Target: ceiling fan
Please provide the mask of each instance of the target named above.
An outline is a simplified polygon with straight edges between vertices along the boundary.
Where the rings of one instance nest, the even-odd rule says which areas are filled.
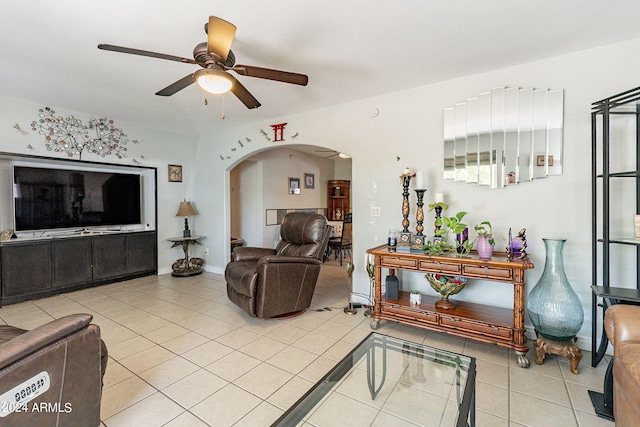
[[[260,107],[260,102],[233,76],[227,72],[231,70],[240,75],[265,79],[306,86],[308,82],[308,76],[301,74],[253,66],[235,64],[235,56],[230,49],[236,30],[236,26],[224,20],[211,15],[204,28],[208,36],[207,42],[199,43],[194,49],[192,59],[148,51],[106,44],[98,44],[99,49],[176,61],[189,64],[197,64],[202,68],[173,83],[155,94],[161,96],[170,96],[196,82],[204,89],[212,93],[223,93],[230,91],[249,109]]]

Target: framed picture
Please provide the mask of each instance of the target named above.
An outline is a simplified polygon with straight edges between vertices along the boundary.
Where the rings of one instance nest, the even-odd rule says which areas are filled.
[[[300,178],[294,178],[290,177],[288,178],[289,182],[289,194],[292,195],[300,195]]]
[[[314,174],[306,173],[304,173],[305,187],[307,189],[314,189],[315,187],[315,179]]]
[[[168,181],[171,182],[182,182],[182,166],[180,165],[168,165]]]
[[[544,155],[538,155],[536,158],[536,165],[540,167],[545,165]],[[548,166],[550,167],[554,166],[554,164],[553,155],[549,155],[548,158]]]

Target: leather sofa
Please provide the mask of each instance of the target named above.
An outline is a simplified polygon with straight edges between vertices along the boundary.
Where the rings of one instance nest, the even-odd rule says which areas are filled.
[[[105,344],[100,338],[100,331],[98,325],[90,324],[92,316],[88,314],[75,314],[58,319],[29,331],[6,325],[0,325],[0,425],[9,427],[40,426],[67,426],[92,427],[100,425],[100,408],[103,376],[105,372],[108,358]]]
[[[236,247],[232,255],[232,261],[226,265],[225,274],[228,298],[252,317],[269,318],[301,312],[310,306],[331,229],[323,215],[294,212],[286,215],[282,222],[280,232],[281,238],[275,249],[250,247]]]
[[[613,408],[616,427],[635,427],[640,426],[640,306],[620,304],[616,304],[606,309],[604,324],[607,336],[614,348],[613,369]]]

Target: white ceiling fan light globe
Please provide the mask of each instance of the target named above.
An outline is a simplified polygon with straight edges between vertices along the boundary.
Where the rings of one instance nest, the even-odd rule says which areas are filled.
[[[207,92],[215,94],[222,94],[228,92],[232,87],[235,82],[235,78],[222,70],[208,69],[202,69],[195,72],[194,78],[200,87]]]

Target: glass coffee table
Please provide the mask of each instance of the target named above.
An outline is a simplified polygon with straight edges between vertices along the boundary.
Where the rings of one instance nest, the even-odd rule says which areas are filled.
[[[275,422],[272,426],[307,426],[311,427],[358,426],[453,426],[458,427],[475,426],[475,386],[476,366],[474,358],[373,332],[369,335]]]

